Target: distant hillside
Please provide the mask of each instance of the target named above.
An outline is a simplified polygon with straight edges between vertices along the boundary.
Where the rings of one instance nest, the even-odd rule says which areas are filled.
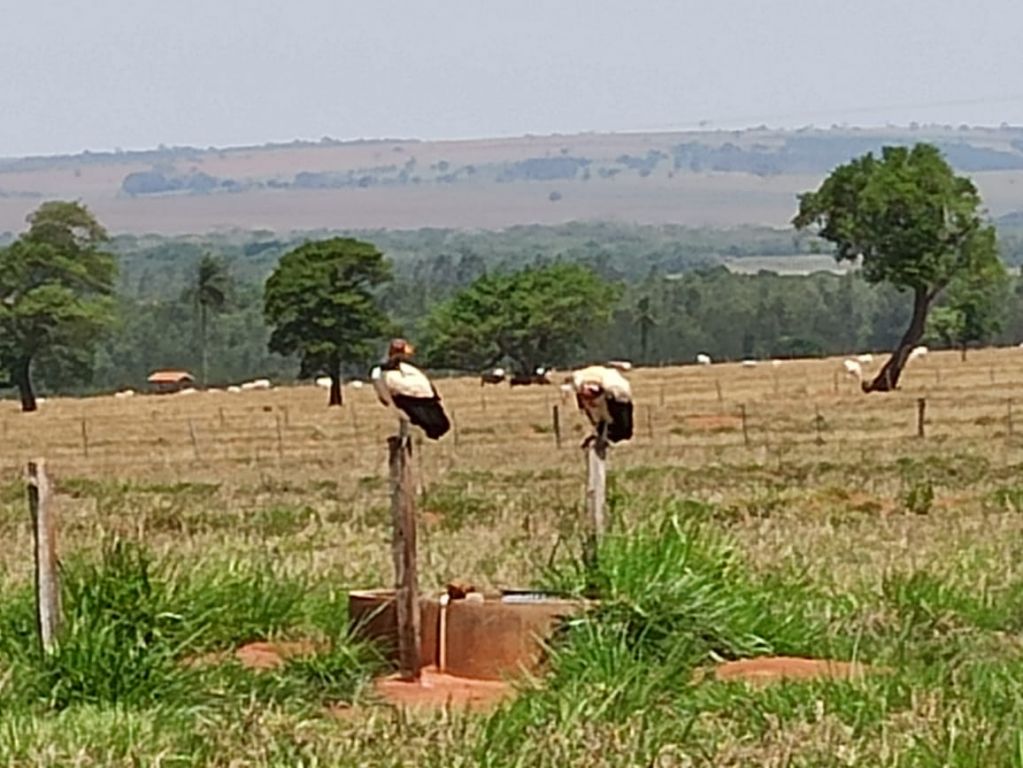
[[[878,130],[835,128],[829,130],[588,134],[440,142],[399,139],[303,142],[227,149],[168,146],[145,152],[113,152],[0,160],[0,232],[21,230],[25,215],[45,198],[82,198],[114,232],[188,233],[234,228],[282,231],[315,229],[414,229],[424,227],[501,229],[509,226],[591,220],[720,227],[751,225],[785,226],[795,210],[795,195],[814,186],[835,165],[886,144],[907,144],[922,140],[937,144],[956,168],[975,177],[992,215],[1023,218],[1023,128],[980,129],[933,126]]]

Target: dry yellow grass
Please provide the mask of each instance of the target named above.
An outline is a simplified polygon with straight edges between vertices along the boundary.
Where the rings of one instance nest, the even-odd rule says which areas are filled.
[[[1008,436],[1008,404],[1019,392],[1023,350],[974,351],[964,363],[954,353],[935,353],[910,365],[900,393],[864,396],[841,369],[841,359],[762,362],[755,369],[728,364],[635,370],[631,375],[637,405],[635,438],[612,451],[611,478],[617,491],[662,499],[693,497],[715,502],[735,520],[735,533],[754,561],[767,568],[786,562],[820,569],[835,579],[874,577],[891,563],[940,557],[950,549],[949,535],[980,541],[993,532],[1006,537],[1018,534],[1017,514],[992,517],[984,512],[985,494],[1007,477],[1023,445]],[[395,428],[394,417],[377,403],[371,388],[347,389],[344,408],[327,409],[325,390],[301,385],[260,392],[47,400],[35,414],[21,414],[13,402],[0,403],[0,434],[4,441],[0,478],[17,481],[27,460],[43,457],[60,488],[64,551],[89,550],[110,533],[141,537],[159,550],[187,557],[272,551],[281,561],[305,570],[336,572],[339,583],[380,584],[389,581],[386,438]],[[481,387],[475,378],[437,381],[456,427],[442,442],[422,444],[417,458],[422,488],[424,584],[462,576],[486,585],[526,584],[580,525],[584,468],[578,444],[589,428],[573,404],[562,404],[558,387]],[[938,454],[978,455],[993,474],[940,487],[930,516],[899,515],[905,478],[898,461]],[[0,567],[11,578],[27,578],[28,523],[21,501],[12,495],[8,547]],[[917,398],[927,397],[927,438],[916,439]],[[562,447],[557,449],[552,429],[552,407],[561,407]],[[180,493],[180,483],[206,483],[193,493]],[[748,447],[742,432],[740,406],[746,408]],[[95,485],[79,490],[80,478],[90,479]],[[848,546],[852,536],[866,549]],[[120,482],[118,492],[101,490]]]

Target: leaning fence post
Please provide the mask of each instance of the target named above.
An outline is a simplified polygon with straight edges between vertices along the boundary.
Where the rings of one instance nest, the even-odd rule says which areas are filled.
[[[398,434],[388,438],[393,534],[392,552],[395,571],[395,599],[398,635],[399,675],[403,681],[419,681],[421,670],[420,645],[420,617],[418,596],[415,505],[415,491],[411,468],[412,444],[409,435],[408,420],[401,418]]]
[[[922,397],[917,399],[917,437],[922,439],[925,435],[925,424],[926,398]]]
[[[588,561],[595,564],[600,541],[606,530],[605,504],[606,500],[606,461],[608,444],[602,435],[598,434],[587,444],[587,474],[586,503],[590,528]]]
[[[37,626],[42,650],[46,655],[54,650],[61,619],[60,593],[56,549],[56,531],[51,508],[51,490],[42,459],[27,463],[27,488],[28,502],[33,524],[35,548],[35,576],[37,615]]]

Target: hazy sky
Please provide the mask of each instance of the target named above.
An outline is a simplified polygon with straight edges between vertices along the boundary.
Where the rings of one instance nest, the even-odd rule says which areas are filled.
[[[169,145],[218,146],[318,138],[399,137],[441,138],[638,129],[721,127],[909,123],[1023,124],[1023,1],[1007,0],[361,0],[0,0],[0,156]]]

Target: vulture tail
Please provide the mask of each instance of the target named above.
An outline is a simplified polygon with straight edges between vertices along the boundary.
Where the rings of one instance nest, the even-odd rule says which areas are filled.
[[[631,439],[633,435],[633,403],[629,401],[621,401],[608,398],[607,405],[610,421],[607,427],[607,439],[613,443]]]
[[[450,428],[450,423],[439,398],[421,398],[398,395],[393,395],[394,405],[407,415],[412,424],[422,428],[428,437],[435,440],[447,433]]]

